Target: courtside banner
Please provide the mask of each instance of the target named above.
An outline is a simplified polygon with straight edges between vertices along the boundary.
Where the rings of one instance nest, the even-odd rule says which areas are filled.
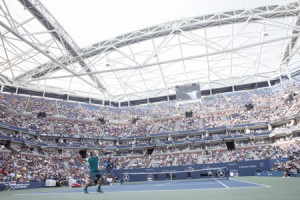
[[[8,190],[17,190],[28,189],[41,188],[45,188],[45,182],[25,182],[21,183],[17,183],[13,184],[12,182],[10,185],[10,189]],[[5,189],[6,188],[5,184],[0,184],[0,191]]]

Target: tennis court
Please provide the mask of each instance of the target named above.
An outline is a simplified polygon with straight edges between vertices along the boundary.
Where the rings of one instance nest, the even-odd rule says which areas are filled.
[[[131,200],[136,199],[140,200],[161,199],[165,200],[194,199],[212,199],[233,200],[237,199],[274,200],[298,200],[300,195],[300,189],[299,191],[300,182],[300,178],[294,178],[286,179],[274,177],[241,177],[237,178],[231,178],[227,180],[182,180],[169,182],[165,181],[159,181],[134,184],[117,184],[109,186],[103,186],[104,193],[96,193],[96,187],[89,187],[89,194],[83,194],[83,188],[51,188],[24,190],[0,192],[1,199],[9,200],[18,199],[29,199],[33,200],[38,199],[48,200],[61,199],[100,199],[112,199]]]

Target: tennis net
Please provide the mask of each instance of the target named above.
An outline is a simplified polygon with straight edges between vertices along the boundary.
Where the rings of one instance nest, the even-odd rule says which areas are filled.
[[[153,171],[149,172],[123,172],[121,175],[121,183],[145,182],[160,181],[173,181],[177,180],[198,179],[207,180],[207,179],[211,180],[222,179],[228,179],[228,169],[224,167],[220,167],[222,168],[208,168],[193,170],[195,169],[190,169],[182,171],[168,170],[161,171],[157,172]]]

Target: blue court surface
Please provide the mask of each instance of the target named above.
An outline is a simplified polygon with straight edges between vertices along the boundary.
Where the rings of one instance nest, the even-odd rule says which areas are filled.
[[[167,191],[190,190],[197,190],[220,189],[227,189],[250,188],[265,188],[271,186],[238,180],[234,180],[229,179],[229,180],[181,180],[171,182],[161,181],[147,182],[131,184],[118,184],[107,186],[102,186],[103,193],[124,192],[136,192],[157,191]],[[33,195],[58,194],[83,193],[83,188],[66,188],[62,189],[62,188],[57,189],[53,188],[42,192],[33,191],[29,193],[26,193],[26,195]],[[96,185],[88,189],[89,193],[96,193]],[[17,195],[22,195],[21,192]]]

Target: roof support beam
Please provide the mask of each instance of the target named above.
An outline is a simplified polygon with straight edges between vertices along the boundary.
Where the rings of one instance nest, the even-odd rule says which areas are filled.
[[[100,42],[93,45],[82,50],[82,56],[86,58],[100,53],[104,50],[106,46],[110,46],[112,45],[118,48],[143,41],[168,35],[176,29],[183,31],[189,31],[211,27],[237,23],[248,22],[260,20],[263,18],[277,18],[291,16],[296,16],[300,13],[299,2],[295,2],[288,4],[282,5],[278,5],[266,6],[253,9],[249,9],[232,11],[225,12],[185,19],[163,24],[156,26],[150,27],[130,33],[119,36],[112,40]]]
[[[58,58],[58,60],[66,60],[61,64],[71,64],[75,62],[81,63],[82,59],[90,58],[90,57],[119,48],[151,39],[168,35],[175,30],[179,30],[182,32],[189,31],[211,27],[237,23],[256,21],[262,20],[263,18],[267,19],[291,16],[298,16],[300,11],[299,2],[287,3],[289,4],[279,5],[264,6],[257,8],[231,11],[213,14],[180,20],[175,21],[150,27],[133,32],[121,35],[111,40],[108,40],[96,43],[86,48],[72,50],[71,45],[69,45],[66,39],[63,40],[63,42],[72,55],[66,58]],[[45,18],[41,18],[41,22],[45,23],[46,28],[51,24]],[[146,66],[156,52],[146,60],[141,67]],[[98,74],[99,72],[94,73],[86,70],[84,75]],[[40,75],[46,74],[47,70],[43,72],[38,66],[37,71],[40,71]],[[30,2],[30,0],[18,0],[23,4]],[[66,34],[64,31],[64,37],[69,39]],[[69,44],[73,44],[72,39]],[[49,31],[54,29],[48,28]],[[61,40],[60,36],[57,40]],[[75,59],[75,55],[79,55]],[[42,17],[39,14],[38,17]]]
[[[208,53],[192,56],[169,60],[153,63],[145,64],[147,65],[133,66],[127,67],[110,70],[104,70],[87,73],[75,74],[78,76],[85,76],[91,74],[96,74],[107,73],[117,71],[122,71],[138,69],[142,68],[146,68],[154,66],[158,66],[164,64],[173,63],[185,60],[190,60],[203,57],[217,55],[225,53],[234,52],[242,49],[246,49],[251,47],[255,47],[260,45],[267,44],[283,40],[300,36],[300,33],[293,35],[289,35],[287,36],[269,40],[266,40],[261,42],[245,45],[240,46],[238,47],[227,49],[214,52]],[[59,76],[53,77],[39,78],[42,79],[51,79],[62,78],[73,77],[70,75],[68,76]]]
[[[294,38],[289,38],[288,42],[285,48],[281,62],[281,65],[288,65],[289,62],[294,54],[293,55],[293,50],[298,39],[298,37],[292,37]],[[295,27],[299,27],[300,25],[300,14],[298,14],[298,17],[296,21]],[[292,33],[293,34],[298,34],[300,31],[294,29]]]
[[[0,26],[1,26],[12,34],[19,39],[29,46],[33,48],[49,59],[58,66],[64,69],[73,75],[72,76],[72,77],[76,76],[84,82],[91,86],[97,88],[95,89],[99,89],[98,87],[92,84],[76,74],[72,71],[63,65],[55,59],[52,57],[47,53],[42,50],[38,47],[33,44],[22,37],[17,33],[8,27],[7,25],[0,21]]]
[[[19,0],[20,3],[31,12],[48,31],[54,37],[60,42],[62,46],[64,46],[73,57],[78,59],[74,59],[81,65],[81,67],[85,69],[86,72],[91,72],[90,68],[87,65],[78,52],[80,52],[80,48],[77,45],[63,28],[39,1],[37,0],[34,1],[34,5],[30,0]],[[97,85],[102,92],[106,90],[105,88],[95,76],[91,75],[90,76],[90,77]],[[39,76],[42,75],[47,74],[47,69],[44,74],[43,71],[39,71],[35,76]],[[61,69],[57,67],[52,69],[52,71],[55,71]]]

